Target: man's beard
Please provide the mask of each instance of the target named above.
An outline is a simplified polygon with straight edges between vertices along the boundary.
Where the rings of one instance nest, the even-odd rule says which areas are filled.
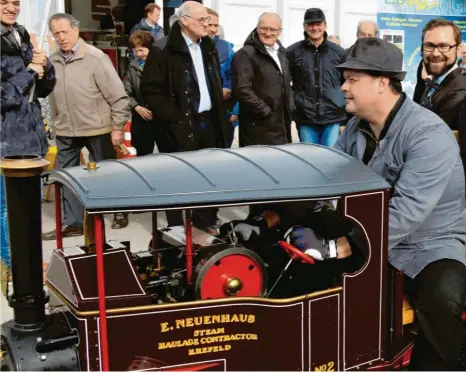
[[[447,72],[448,71],[455,65],[458,58],[458,53],[455,53],[455,57],[453,61],[451,63],[447,63],[448,59],[442,56],[443,60],[441,62],[443,63],[443,67],[439,69],[440,66],[439,63],[433,63],[430,58],[424,58],[424,63],[426,67],[426,72],[430,75],[436,76],[440,76]],[[435,66],[434,69],[430,67]]]

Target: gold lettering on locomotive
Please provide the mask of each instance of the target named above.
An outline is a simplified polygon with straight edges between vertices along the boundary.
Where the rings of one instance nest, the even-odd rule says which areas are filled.
[[[226,345],[212,346],[200,348],[193,349],[189,349],[188,354],[189,355],[193,355],[211,353],[227,351],[231,350],[231,345]]]
[[[169,327],[169,323],[167,322],[162,323],[160,324],[161,328],[161,332],[166,332],[170,330]]]
[[[228,329],[223,327],[219,328],[208,328],[194,329],[192,334],[193,338],[182,340],[162,341],[158,343],[158,350],[188,347],[188,355],[194,355],[230,351],[233,345],[225,344],[234,341],[254,341],[258,340],[258,335],[253,333],[238,333],[228,334]],[[161,334],[190,327],[198,327],[203,325],[237,323],[246,323],[250,324],[255,323],[255,315],[251,314],[218,314],[176,319],[174,323],[164,322],[160,323]],[[202,344],[203,347],[191,348]]]
[[[164,342],[159,342],[158,350],[159,349],[177,348],[181,347],[194,346],[199,345],[199,339],[194,339],[180,340]]]
[[[219,315],[211,315],[201,316],[189,318],[179,319],[175,320],[175,328],[178,329],[197,326],[214,324],[223,323],[247,323],[251,324],[255,322],[255,315],[251,314],[223,314]],[[166,332],[170,330],[169,323],[165,322],[161,324],[161,328],[162,332]]]
[[[315,367],[315,372],[324,372],[322,371],[329,372],[334,372],[334,362],[332,361],[318,367]]]
[[[221,334],[225,333],[225,328],[218,328],[216,329],[207,329],[195,330],[194,333],[194,337],[203,336],[207,336],[212,335]]]

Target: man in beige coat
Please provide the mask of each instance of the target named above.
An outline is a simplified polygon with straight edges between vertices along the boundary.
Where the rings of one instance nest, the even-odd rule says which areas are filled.
[[[124,139],[124,125],[130,117],[129,99],[125,92],[124,86],[107,55],[79,38],[79,22],[72,15],[58,13],[49,18],[49,27],[59,48],[50,59],[55,68],[57,79],[57,83],[50,99],[52,114],[52,121],[55,133],[58,152],[57,157],[57,168],[65,168],[79,165],[81,150],[86,147],[95,161],[115,158],[114,146],[120,145]],[[70,192],[64,191],[63,200],[63,237],[82,235],[84,212],[80,203]],[[126,216],[115,216],[113,227],[118,229],[127,225]],[[44,240],[56,240],[56,230],[43,235]]]

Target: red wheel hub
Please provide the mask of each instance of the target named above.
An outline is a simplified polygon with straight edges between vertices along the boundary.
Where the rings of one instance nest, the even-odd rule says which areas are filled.
[[[232,297],[255,297],[264,295],[266,284],[266,273],[264,265],[261,259],[252,251],[242,248],[231,248],[222,251],[214,255],[203,263],[196,281],[196,296],[201,299],[212,299]]]

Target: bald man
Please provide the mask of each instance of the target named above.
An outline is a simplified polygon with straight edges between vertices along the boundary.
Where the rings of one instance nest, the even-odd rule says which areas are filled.
[[[166,129],[166,140],[162,152],[192,151],[207,148],[225,148],[232,129],[227,120],[226,112],[224,108],[219,59],[215,43],[208,35],[208,29],[210,17],[205,7],[195,1],[187,1],[176,11],[180,18],[172,26],[165,46],[154,46],[147,58],[141,80],[141,92],[147,107],[157,116],[157,123]],[[216,224],[215,213],[209,214],[207,210],[193,212],[193,221],[196,226],[207,231]],[[182,221],[178,215],[168,213],[168,225],[181,225]]]
[[[282,31],[281,18],[275,13],[265,13],[260,16],[257,26],[248,36],[243,47],[235,55],[232,68],[232,89],[234,98],[239,101],[240,106],[239,113],[241,120],[239,128],[239,146],[257,145],[277,145],[291,142],[291,114],[294,108],[293,97],[290,84],[291,80],[286,55],[286,51],[277,39]]]

